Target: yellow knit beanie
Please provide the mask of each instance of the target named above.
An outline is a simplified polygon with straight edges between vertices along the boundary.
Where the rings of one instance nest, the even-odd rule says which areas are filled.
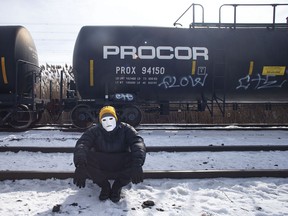
[[[103,116],[108,114],[113,116],[114,118],[115,116],[116,121],[118,120],[116,112],[114,107],[110,106],[106,106],[102,108],[99,113],[99,120],[101,120]]]

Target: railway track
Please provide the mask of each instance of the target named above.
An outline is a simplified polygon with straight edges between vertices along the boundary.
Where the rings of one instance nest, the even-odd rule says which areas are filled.
[[[162,152],[160,151],[168,152],[193,152],[208,151],[212,152],[231,151],[288,151],[288,145],[248,145],[218,146],[213,146],[209,145],[211,146],[147,146],[146,148],[147,152]],[[0,152],[12,152],[17,153],[20,151],[36,152],[47,153],[72,153],[74,149],[73,147],[45,147],[23,146],[0,146]]]
[[[144,125],[140,125],[135,129],[140,130],[288,130],[288,125],[283,125],[263,124],[212,124],[142,124]]]
[[[136,127],[136,130],[140,131],[141,130],[288,130],[288,125],[268,124],[213,124],[143,124]],[[9,127],[4,127],[0,128],[0,132],[21,132],[31,130],[59,130],[65,132],[83,132],[87,129],[82,129],[76,128],[72,125],[36,125],[32,128],[22,129],[17,129]]]
[[[215,178],[240,178],[263,177],[267,177],[288,178],[288,169],[235,169],[233,170],[180,170],[176,171],[168,170],[160,170],[154,171],[144,170],[144,178],[149,179],[160,179],[164,178],[177,179],[192,179]],[[208,152],[217,151],[288,151],[288,145],[283,146],[155,146],[147,147],[147,152],[159,152],[163,151],[170,152],[189,152],[210,151]],[[25,171],[0,171],[0,181],[7,180],[32,179],[39,179],[43,180],[52,178],[61,179],[73,178],[73,172],[67,172],[35,171],[27,170]],[[68,147],[36,147],[23,146],[19,147],[0,147],[0,152],[16,152],[23,151],[47,153],[72,153],[74,148]],[[110,174],[110,178],[113,180],[114,176]]]
[[[216,178],[254,178],[265,177],[288,178],[288,169],[260,169],[258,170],[254,169],[249,170],[194,170],[176,171],[164,170],[150,171],[144,170],[144,179],[161,179],[165,178],[174,179],[193,179]],[[64,179],[73,178],[74,172],[62,172],[28,171],[0,171],[0,181],[7,180],[34,179],[44,180],[53,178],[58,179]],[[116,177],[111,174],[109,178],[113,179]]]
[[[210,170],[167,170],[144,170],[144,178],[149,179],[159,179],[163,178],[178,179],[190,179],[213,178],[240,178],[263,177],[267,177],[288,178],[288,169],[284,168],[285,169],[250,169]],[[205,152],[246,151],[288,151],[288,145],[283,145],[283,142],[282,145],[236,145],[217,145],[195,146],[147,146],[147,152],[200,152],[207,151]],[[73,172],[61,171],[53,172],[55,171],[46,171],[24,170],[19,171],[13,170],[4,170],[0,172],[0,180],[36,179],[41,179],[43,180],[52,178],[61,179],[73,178]],[[75,147],[49,147],[49,145],[44,147],[34,146],[4,146],[6,145],[0,147],[0,152],[12,152],[17,153],[21,151],[48,153],[72,153]],[[61,141],[69,139],[78,139],[74,137],[55,138],[43,137],[28,138],[22,137],[17,138],[12,138],[6,141],[17,141],[33,139],[40,142],[50,142],[52,138]],[[157,127],[156,130],[179,130],[182,126],[177,128],[173,126]],[[149,124],[144,127],[138,130],[154,130]],[[184,129],[191,130],[191,127],[183,127]],[[39,128],[34,130],[47,130],[47,128],[43,129]],[[272,129],[266,126],[264,130],[268,129]],[[250,130],[252,129],[248,127],[244,129]],[[274,128],[278,130],[282,130],[282,128]],[[217,130],[220,128],[210,127]],[[223,128],[229,130],[234,128]],[[284,127],[284,131],[288,128]],[[114,178],[112,174],[110,178]],[[59,131],[59,128],[55,129]]]

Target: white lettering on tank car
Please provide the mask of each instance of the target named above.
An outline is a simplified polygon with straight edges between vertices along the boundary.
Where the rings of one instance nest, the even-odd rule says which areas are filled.
[[[103,59],[107,59],[112,56],[119,56],[121,60],[129,57],[133,59],[156,59],[154,58],[161,59],[165,59],[169,60],[174,58],[180,60],[196,60],[199,58],[204,58],[204,60],[209,60],[208,51],[207,47],[189,47],[179,46],[174,48],[170,46],[160,46],[156,47],[150,46],[140,46],[137,48],[133,46],[103,46]]]
[[[136,67],[125,67],[121,66],[120,68],[120,66],[116,66],[115,70],[116,74],[129,74],[127,75],[132,74],[136,74]]]

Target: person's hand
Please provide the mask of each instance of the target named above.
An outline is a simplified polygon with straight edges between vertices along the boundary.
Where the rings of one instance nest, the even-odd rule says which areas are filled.
[[[85,186],[87,175],[86,167],[84,166],[77,166],[74,175],[73,183],[80,188],[84,188]]]
[[[84,149],[78,149],[77,152],[74,153],[74,163],[76,167],[81,166],[86,166],[87,162],[87,158],[86,153]]]
[[[141,166],[139,167],[132,167],[131,176],[132,182],[133,184],[137,184],[141,182],[143,182],[143,170]]]

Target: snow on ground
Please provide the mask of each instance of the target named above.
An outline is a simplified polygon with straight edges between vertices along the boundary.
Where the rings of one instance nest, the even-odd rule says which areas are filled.
[[[0,211],[1,215],[9,216],[20,215],[79,215],[91,216],[100,215],[114,216],[127,215],[134,216],[163,215],[171,215],[212,216],[216,215],[243,216],[283,216],[288,215],[288,184],[287,179],[267,178],[234,179],[218,178],[220,179],[188,180],[171,180],[167,179],[157,180],[145,180],[142,184],[134,185],[129,185],[123,188],[123,194],[125,197],[121,199],[119,203],[113,203],[109,200],[102,202],[98,200],[99,188],[88,181],[87,186],[83,189],[79,189],[72,183],[72,179],[64,180],[48,180],[44,181],[36,180],[5,181],[0,183],[1,194],[0,195]],[[143,209],[141,205],[145,200],[151,200],[155,202],[155,206]],[[59,214],[52,214],[52,210],[55,205],[61,205]]]
[[[178,153],[174,152],[170,153],[164,152],[149,152],[146,157],[146,161],[143,167],[146,170],[203,170],[207,169],[211,170],[228,169],[286,169],[288,160],[287,158],[288,152],[286,151],[274,151],[272,152],[196,152],[184,152]],[[0,153],[2,163],[0,165],[0,170],[34,170],[41,171],[45,170],[50,171],[74,171],[75,168],[73,162],[73,154],[65,153],[49,153],[45,154],[41,153],[23,152],[15,153],[10,152]]]
[[[221,130],[140,130],[139,133],[144,139],[147,146],[192,146],[194,145],[201,146],[216,145],[214,146],[225,145],[287,145],[288,130],[227,130],[229,131]],[[82,133],[76,132],[73,133],[57,130],[49,132],[38,130],[31,130],[29,131],[14,133],[4,132],[0,132],[0,146],[53,146],[73,147]]]
[[[217,178],[215,179],[192,179],[180,180],[162,179],[158,180],[146,179],[141,184],[135,185],[130,184],[123,188],[123,198],[116,204],[108,200],[103,202],[98,200],[99,188],[88,179],[86,188],[78,189],[73,183],[73,179],[61,180],[32,180],[4,181],[0,182],[0,215],[80,215],[145,215],[185,215],[212,216],[216,215],[279,216],[288,215],[288,178],[255,178],[239,179]],[[203,169],[260,169],[264,168],[277,169],[287,169],[287,152],[277,151],[273,152],[227,152],[167,153],[163,152],[155,153],[148,153],[146,162],[144,166],[145,170],[161,170],[165,169],[178,170],[190,169],[194,170]],[[139,132],[144,138],[147,146],[166,145],[174,146],[181,145],[287,145],[288,132],[284,130],[262,131],[246,131],[242,130],[228,131],[219,131],[211,130],[205,131],[195,130],[183,131],[171,130],[151,131],[144,130]],[[0,156],[0,170],[54,170],[73,171],[72,154],[61,153],[49,154],[22,152],[17,154],[10,152],[2,152]],[[15,133],[0,132],[0,146],[59,146],[72,147],[81,134],[70,132],[29,130],[31,131]],[[155,201],[155,205],[150,208],[142,208],[142,203],[147,200]],[[60,208],[58,213],[53,213],[52,209],[58,205]]]

